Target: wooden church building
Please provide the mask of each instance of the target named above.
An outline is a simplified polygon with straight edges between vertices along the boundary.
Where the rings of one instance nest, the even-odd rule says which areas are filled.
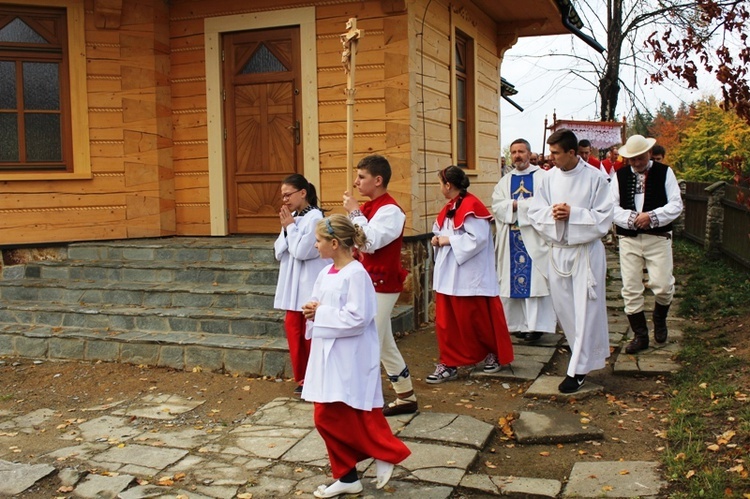
[[[0,245],[5,248],[94,240],[174,236],[217,236],[277,233],[281,179],[299,171],[317,186],[324,208],[338,210],[346,188],[347,113],[341,36],[352,17],[363,34],[357,41],[353,130],[354,162],[373,152],[386,156],[394,167],[390,190],[407,214],[406,235],[425,234],[444,201],[436,186],[436,171],[451,164],[461,165],[471,175],[472,191],[489,203],[492,188],[499,176],[499,133],[502,57],[519,37],[563,33],[580,22],[568,0],[52,0],[16,0],[0,3]]]

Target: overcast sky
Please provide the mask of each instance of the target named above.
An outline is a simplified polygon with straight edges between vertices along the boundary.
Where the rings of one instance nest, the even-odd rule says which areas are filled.
[[[500,74],[514,86],[519,93],[510,98],[525,109],[522,113],[501,98],[501,144],[504,151],[514,139],[521,137],[530,141],[533,150],[537,152],[541,149],[544,133],[544,120],[546,115],[551,126],[554,110],[558,119],[597,120],[599,106],[595,87],[569,71],[572,59],[561,55],[575,52],[579,56],[599,59],[603,64],[604,56],[591,49],[580,39],[571,35],[550,36],[522,38],[505,54]],[[690,91],[675,84],[665,86],[644,84],[645,73],[637,82],[635,76],[626,74],[621,77],[644,90],[643,97],[648,103],[650,109],[655,112],[661,102],[665,102],[677,108],[681,101],[692,102],[712,94],[719,95],[718,85],[710,75],[703,75],[699,80],[701,91]],[[622,90],[617,111],[621,121],[623,114],[630,116],[632,106],[624,99]],[[579,72],[593,69],[589,64],[581,63],[574,68]],[[603,45],[606,41],[604,34],[595,34],[595,38]]]

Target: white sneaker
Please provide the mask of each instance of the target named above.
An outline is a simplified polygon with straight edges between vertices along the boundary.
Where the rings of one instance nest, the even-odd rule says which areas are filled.
[[[486,357],[484,361],[484,365],[483,370],[484,373],[495,373],[501,371],[502,367],[498,362],[497,356],[493,353],[489,353]]]
[[[430,384],[437,384],[457,379],[458,375],[457,368],[453,367],[449,367],[441,363],[436,366],[435,372],[429,375],[425,379],[425,381]]]

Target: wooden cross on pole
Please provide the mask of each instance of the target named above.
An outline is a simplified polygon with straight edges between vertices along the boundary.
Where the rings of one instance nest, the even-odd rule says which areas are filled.
[[[347,190],[352,188],[353,182],[353,175],[354,165],[353,161],[354,151],[354,115],[355,89],[354,85],[355,79],[355,71],[356,65],[355,60],[357,49],[358,41],[363,35],[363,30],[357,29],[357,18],[350,18],[346,24],[347,32],[340,36],[343,47],[342,58],[341,60],[347,77],[347,86],[345,92],[347,97],[346,101],[347,109],[347,155],[346,164],[347,172],[346,176]]]

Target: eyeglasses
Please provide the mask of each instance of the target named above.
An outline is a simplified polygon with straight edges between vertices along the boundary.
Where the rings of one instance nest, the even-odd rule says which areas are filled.
[[[288,193],[282,193],[282,200],[287,200],[294,194],[301,191],[303,189],[301,189]]]

